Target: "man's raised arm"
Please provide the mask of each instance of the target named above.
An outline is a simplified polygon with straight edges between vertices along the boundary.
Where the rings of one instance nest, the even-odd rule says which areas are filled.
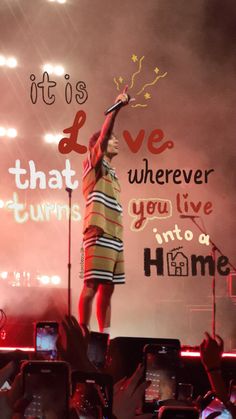
[[[119,109],[117,109],[107,115],[104,122],[98,139],[96,143],[92,149],[90,149],[91,161],[93,167],[95,167],[99,162],[102,158],[105,151],[106,150],[108,141],[111,136],[115,120],[116,117],[119,111]],[[123,105],[129,104],[129,97],[127,93],[128,86],[126,86],[123,92],[116,97],[115,103],[117,103],[120,99],[123,103]]]

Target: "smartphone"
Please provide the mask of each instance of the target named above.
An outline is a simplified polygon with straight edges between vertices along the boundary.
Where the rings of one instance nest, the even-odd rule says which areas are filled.
[[[23,365],[23,384],[24,396],[31,401],[25,411],[24,417],[26,418],[37,417],[37,419],[43,419],[46,417],[51,417],[59,419],[69,419],[69,413],[70,377],[69,365],[66,362],[56,361],[31,361]]]
[[[180,406],[164,406],[160,408],[158,415],[158,419],[197,419],[199,418],[199,414],[198,410],[194,407]]]
[[[113,381],[111,376],[107,374],[93,373],[86,373],[78,371],[74,371],[72,374],[72,397],[71,401],[72,415],[73,419],[85,418],[94,419],[112,419],[112,414],[113,386]]]
[[[229,391],[230,398],[230,402],[233,402],[231,403],[236,404],[236,380],[232,379],[230,382]]]
[[[41,321],[36,323],[35,328],[35,350],[37,358],[43,360],[57,360],[57,349],[56,344],[58,336],[58,323],[53,321],[44,321],[46,322]]]
[[[202,419],[207,419],[211,417],[213,418],[218,417],[223,418],[231,418],[231,416],[229,412],[225,407],[222,401],[218,399],[215,393],[211,391],[208,391],[207,393],[200,402],[201,418]]]
[[[87,356],[91,363],[93,363],[97,368],[102,369],[105,367],[107,355],[108,342],[109,338],[109,334],[102,333],[96,332],[90,332],[88,342]]]
[[[145,391],[143,407],[144,412],[151,413],[155,413],[158,411],[160,404],[163,400],[173,399],[177,398],[177,377],[180,364],[180,347],[170,344],[149,344],[144,347],[144,367],[145,380],[153,382]]]
[[[0,391],[4,391],[12,389],[11,388],[11,384],[9,380],[6,380],[2,385],[0,388]]]
[[[178,400],[183,401],[191,400],[193,395],[193,385],[189,383],[178,383]]]

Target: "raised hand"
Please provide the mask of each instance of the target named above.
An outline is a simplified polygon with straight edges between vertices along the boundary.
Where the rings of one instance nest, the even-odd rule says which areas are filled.
[[[126,85],[122,93],[119,94],[116,99],[115,102],[116,103],[120,100],[122,101],[123,105],[127,105],[128,104],[130,100],[130,96],[127,94],[128,86],[129,85]]]
[[[132,376],[128,379],[125,377],[114,385],[113,402],[113,413],[117,419],[134,419],[135,414],[137,409],[140,409],[145,390],[151,383],[143,382],[142,380],[144,372],[144,367],[140,364]],[[137,416],[141,419],[151,419],[153,415],[149,414],[147,415],[143,415]]]
[[[72,369],[77,369],[81,371],[90,372],[97,371],[95,367],[89,362],[87,355],[87,348],[89,331],[84,326],[83,330],[78,323],[74,316],[66,316],[62,323],[63,328],[66,336],[66,346],[64,347],[60,338],[57,343],[59,353],[62,359],[67,362],[71,365]]]
[[[207,332],[205,332],[205,338],[200,345],[200,349],[201,359],[203,364],[207,371],[208,370],[215,369],[219,369],[221,364],[221,360],[223,351],[224,344],[223,340],[220,336],[216,335],[215,339]]]

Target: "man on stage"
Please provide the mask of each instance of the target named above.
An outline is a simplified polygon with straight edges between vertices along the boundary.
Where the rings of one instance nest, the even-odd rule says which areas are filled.
[[[112,131],[119,109],[117,109],[107,115],[103,125],[101,131],[93,135],[89,142],[89,153],[87,158],[84,163],[83,182],[83,192],[86,202],[83,233],[84,263],[84,284],[79,301],[79,320],[80,324],[89,327],[92,309],[92,304],[95,296],[97,293],[97,318],[100,332],[110,333],[111,309],[111,299],[114,289],[115,284],[125,284],[123,250],[122,233],[123,229],[122,216],[122,207],[120,201],[120,186],[115,171],[111,166],[111,161],[118,153],[118,140]],[[126,92],[127,86],[123,93],[117,97],[116,102],[122,101],[120,108],[129,103],[129,97]]]

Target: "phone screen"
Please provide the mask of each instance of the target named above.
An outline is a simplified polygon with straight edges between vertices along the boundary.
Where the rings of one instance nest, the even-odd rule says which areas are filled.
[[[193,394],[193,385],[188,383],[178,383],[178,400],[183,401],[190,400],[192,398]]]
[[[177,383],[177,372],[179,364],[179,351],[175,348],[166,346],[152,345],[148,345],[145,351],[145,377],[146,381],[152,381],[151,385],[145,390],[145,404],[152,406],[158,406],[158,402],[169,399],[173,399],[176,397]]]
[[[72,374],[73,392],[71,404],[75,418],[92,419],[110,419],[112,416],[112,394],[113,388],[112,381],[111,377],[104,374],[88,374],[76,372]]]
[[[68,364],[53,362],[53,366],[45,360],[38,364],[34,363],[28,364],[24,369],[24,396],[32,400],[26,409],[24,416],[26,418],[38,417],[36,419],[43,419],[47,417],[55,419],[68,419],[69,380],[69,369],[67,365]]]
[[[232,417],[227,409],[225,408],[223,403],[215,396],[206,407],[202,410],[201,415],[201,419],[206,419],[210,417],[214,418],[218,417],[223,419],[231,419]]]
[[[7,379],[3,384],[1,388],[0,387],[0,391],[10,390],[11,389],[11,385],[9,381]]]
[[[235,380],[232,384],[231,382],[230,391],[230,402],[233,402],[231,403],[236,404],[236,383]]]
[[[39,355],[40,359],[50,360],[54,360],[57,359],[57,349],[56,344],[58,336],[58,324],[55,322],[51,322],[43,323],[41,322],[36,324],[36,352]]]
[[[193,407],[189,407],[185,406],[186,407],[180,406],[166,406],[162,408],[161,408],[159,412],[158,417],[160,419],[199,419],[199,413],[197,409]]]
[[[107,348],[108,341],[109,337],[109,334],[105,334],[96,332],[90,332],[88,343],[87,355],[91,363],[92,363],[98,368],[104,368],[106,362]]]

